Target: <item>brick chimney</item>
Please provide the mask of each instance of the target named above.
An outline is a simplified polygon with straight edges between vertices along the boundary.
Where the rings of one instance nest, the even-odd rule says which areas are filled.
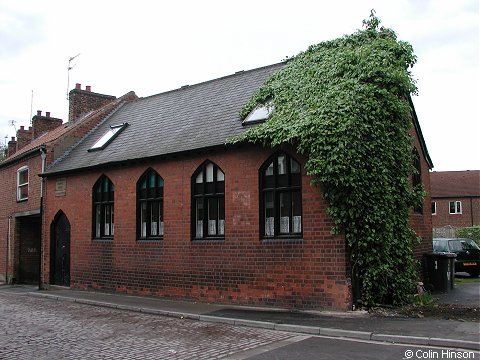
[[[85,90],[81,90],[81,84],[77,83],[74,89],[70,91],[69,96],[69,122],[73,123],[79,119],[86,114],[103,106],[117,98],[113,96],[95,93],[91,91],[91,86],[86,86]]]
[[[33,138],[33,131],[31,127],[27,130],[23,127],[25,126],[20,126],[20,129],[18,129],[16,134],[17,136],[17,151],[21,149],[31,142]]]
[[[16,142],[15,137],[11,137],[11,139],[8,143],[7,157],[13,155],[17,150],[17,140]]]
[[[38,110],[36,115],[32,118],[33,131],[32,129],[32,139],[36,139],[47,132],[52,130],[62,125],[63,121],[62,119],[56,118],[50,116],[50,112],[46,112],[46,116],[42,116],[42,111]]]

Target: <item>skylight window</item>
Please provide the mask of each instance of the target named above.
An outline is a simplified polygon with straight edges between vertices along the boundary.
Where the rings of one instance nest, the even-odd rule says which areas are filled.
[[[103,150],[115,137],[119,135],[119,133],[129,124],[127,123],[126,122],[118,125],[111,125],[109,130],[87,151]]]
[[[274,111],[274,106],[271,101],[269,103],[263,104],[258,105],[255,109],[251,111],[249,115],[245,118],[242,124],[252,124],[266,121]]]

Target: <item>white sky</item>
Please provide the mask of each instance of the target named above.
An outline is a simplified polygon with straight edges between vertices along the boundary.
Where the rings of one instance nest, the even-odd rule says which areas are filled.
[[[383,25],[392,28],[400,39],[411,43],[419,60],[412,72],[418,81],[419,95],[413,99],[425,139],[436,171],[480,169],[479,56],[479,0],[365,0],[313,1],[255,0],[230,1],[196,0],[155,1],[139,0],[132,1],[88,0],[76,1],[0,0],[0,140],[16,135],[8,120],[15,120],[17,129],[30,123],[32,89],[33,93],[33,115],[39,110],[50,111],[52,116],[67,120],[68,102],[66,98],[68,58],[80,53],[70,74],[70,90],[78,83],[91,86],[94,92],[118,96],[132,90],[139,96],[148,96],[189,84],[193,84],[233,73],[275,63],[306,49],[310,45],[351,33],[358,29],[373,7]]]

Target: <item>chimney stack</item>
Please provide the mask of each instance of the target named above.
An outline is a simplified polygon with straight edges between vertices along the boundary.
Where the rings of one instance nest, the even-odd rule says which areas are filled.
[[[36,139],[43,134],[58,127],[62,125],[63,122],[62,119],[51,117],[51,113],[48,111],[45,116],[41,116],[41,111],[37,111],[37,115],[32,118],[32,128],[33,126],[32,135],[32,139]]]
[[[77,83],[75,89],[71,90],[69,94],[69,117],[68,121],[72,123],[76,122],[78,120],[90,112],[96,110],[109,103],[117,98],[113,96],[95,93],[91,91],[91,87],[89,84],[84,91],[81,88],[81,84]]]
[[[17,150],[17,143],[15,139],[15,137],[11,137],[11,139],[8,143],[7,152],[7,156],[10,156],[14,154]]]
[[[31,128],[27,129],[26,131],[24,126],[20,126],[20,129],[17,130],[17,147],[17,151],[21,149],[30,143],[33,139],[33,132]]]

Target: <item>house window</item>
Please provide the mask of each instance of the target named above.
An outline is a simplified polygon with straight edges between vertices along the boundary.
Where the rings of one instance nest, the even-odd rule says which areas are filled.
[[[149,168],[142,176],[137,183],[137,235],[139,239],[162,239],[164,232],[163,207],[163,194],[164,182],[157,172]]]
[[[225,232],[225,177],[223,171],[216,165],[211,162],[207,161],[199,167],[192,177],[192,234],[194,239],[223,239]]]
[[[29,181],[29,171],[28,167],[25,166],[17,170],[17,201],[23,201],[28,199]]]
[[[272,157],[264,164],[260,170],[260,217],[261,233],[263,238],[286,237],[301,237],[302,229],[302,207],[301,184],[301,168],[299,163],[294,159],[285,153],[279,153]]]
[[[449,213],[452,214],[462,214],[462,205],[461,201],[450,201],[449,204]]]
[[[431,205],[431,209],[432,215],[436,215],[436,202],[432,202]]]
[[[112,239],[114,234],[114,186],[108,177],[102,176],[96,183],[93,188],[93,237],[100,239]]]
[[[420,191],[422,184],[421,169],[421,165],[420,156],[418,150],[414,147],[413,159],[414,171],[412,177],[412,185],[413,189],[419,189]],[[423,213],[423,206],[420,204],[418,204],[413,207],[414,213],[421,214]]]

